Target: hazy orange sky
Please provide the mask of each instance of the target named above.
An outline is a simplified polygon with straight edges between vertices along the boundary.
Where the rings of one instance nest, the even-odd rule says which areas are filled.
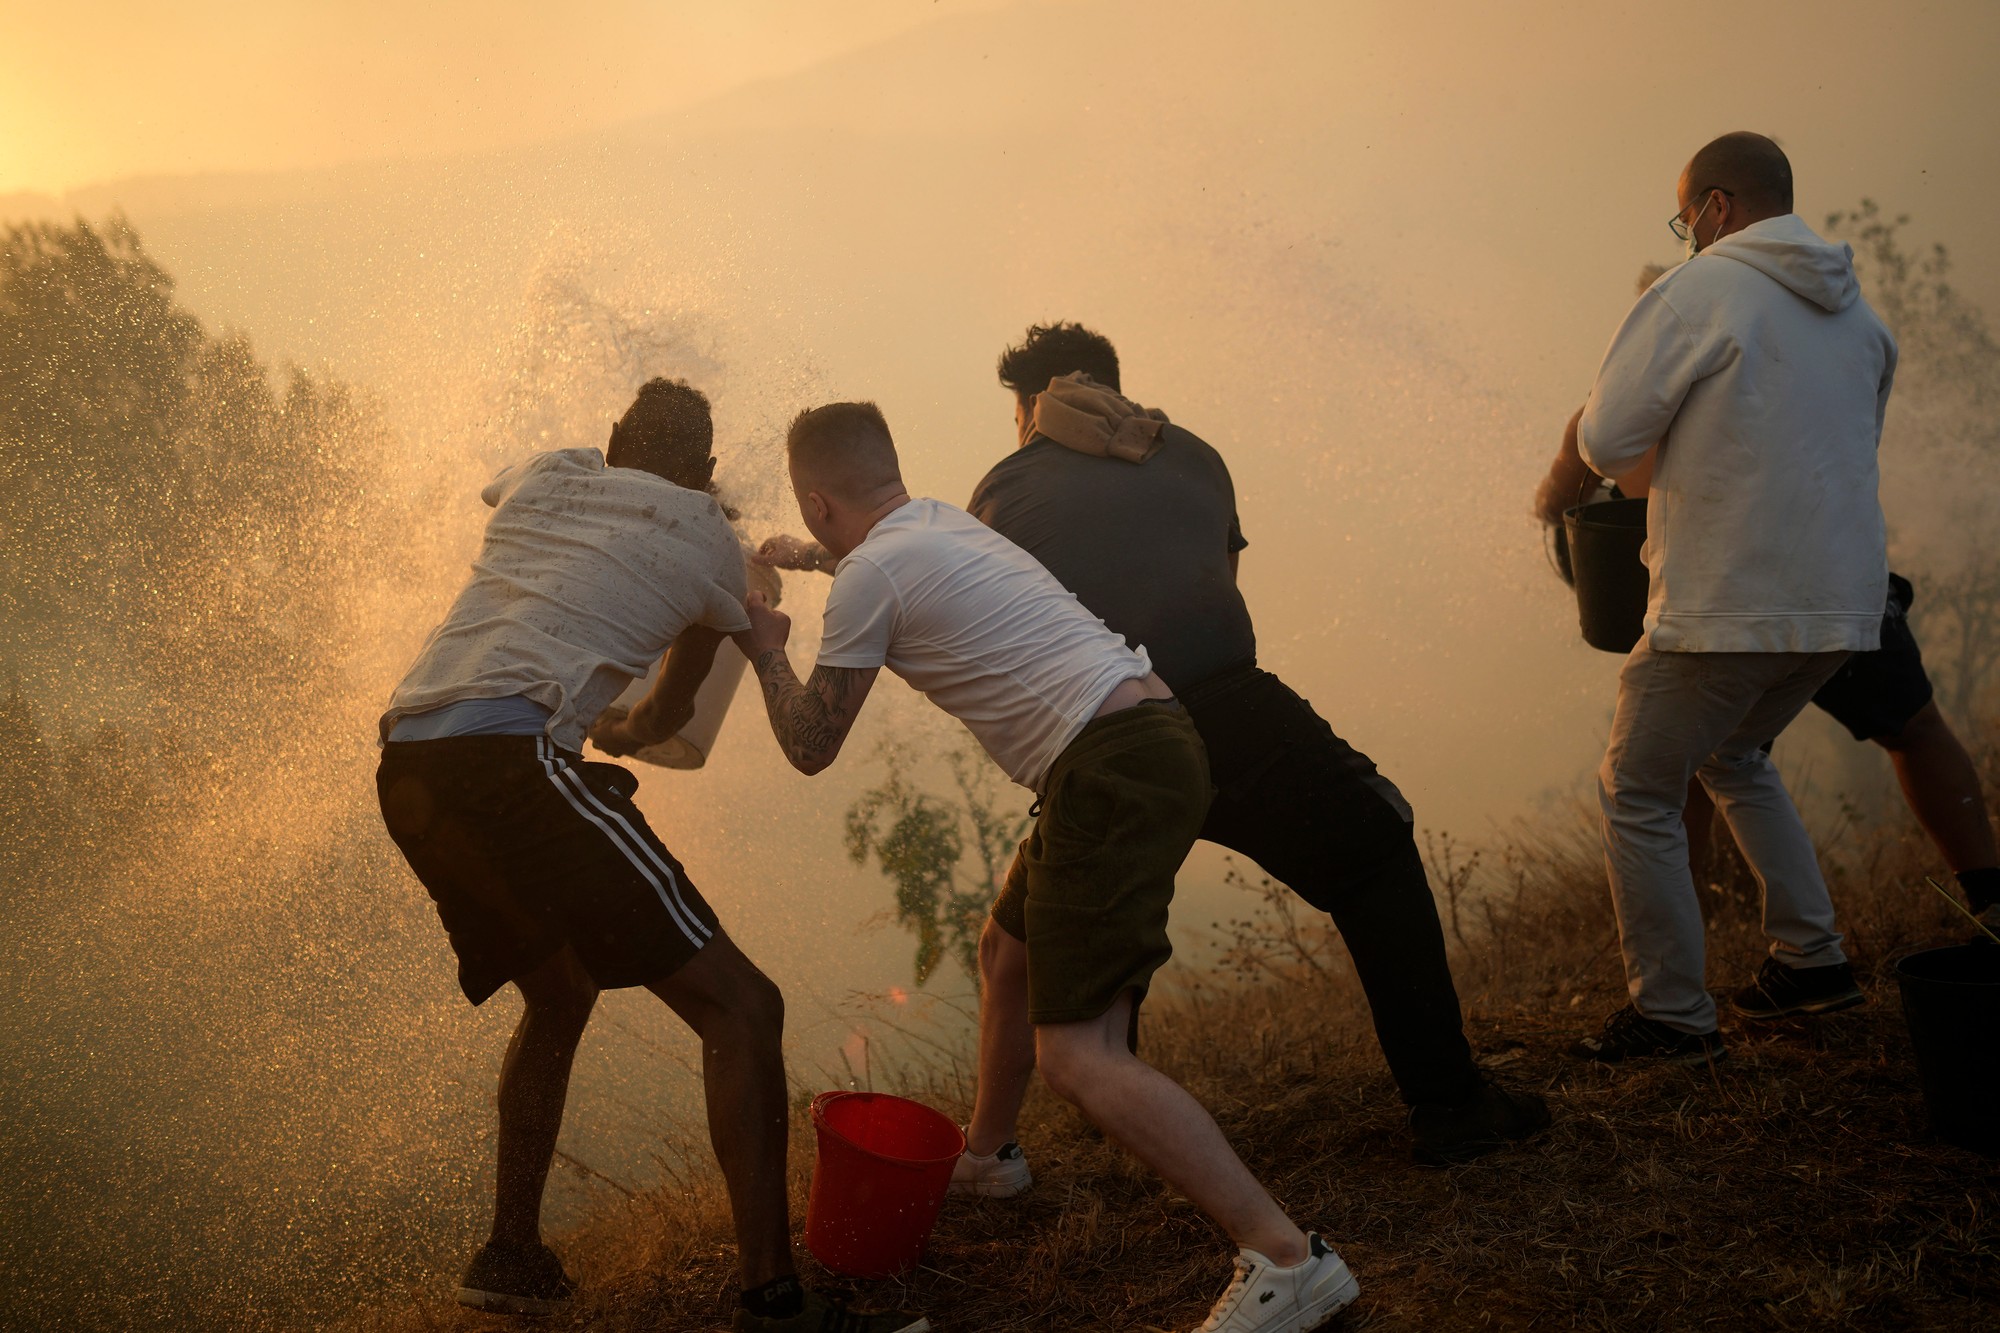
[[[472,150],[542,140],[681,104],[757,78],[781,74],[956,10],[992,8],[994,0],[597,0],[568,6],[508,0],[441,0],[431,3],[193,0],[173,6],[127,0],[72,6],[0,0],[0,191],[54,192],[132,175],[322,166],[353,159]]]

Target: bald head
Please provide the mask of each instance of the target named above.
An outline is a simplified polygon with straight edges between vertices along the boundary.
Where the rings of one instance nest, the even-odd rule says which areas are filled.
[[[1793,212],[1793,180],[1790,162],[1776,142],[1764,135],[1743,131],[1723,135],[1702,147],[1687,164],[1680,181],[1681,203],[1692,203],[1710,190],[1723,190],[1731,200],[1733,208],[1745,215],[1741,225]]]
[[[795,486],[801,493],[814,490],[846,506],[862,507],[903,490],[899,460],[883,413],[870,401],[831,404],[801,412],[790,425],[787,437],[787,456]]]

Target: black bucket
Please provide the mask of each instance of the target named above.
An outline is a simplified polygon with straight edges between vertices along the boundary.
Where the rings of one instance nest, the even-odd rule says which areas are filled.
[[[1932,1130],[1943,1140],[1989,1155],[2000,1155],[2000,946],[1981,943],[1925,950],[1900,959],[1895,968]]]
[[[1640,554],[1646,537],[1646,499],[1604,500],[1570,508],[1563,515],[1568,559],[1573,572],[1583,638],[1593,648],[1622,654],[1630,651],[1641,637],[1650,593],[1650,574]]]

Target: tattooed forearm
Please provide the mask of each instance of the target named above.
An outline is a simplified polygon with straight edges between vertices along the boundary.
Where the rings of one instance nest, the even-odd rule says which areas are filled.
[[[848,719],[839,703],[839,694],[822,694],[817,676],[802,689],[791,691],[784,700],[782,710],[772,713],[780,742],[795,765],[802,768],[817,767],[832,757],[846,734]]]
[[[873,674],[874,670],[817,666],[809,680],[801,684],[782,650],[772,649],[759,654],[754,663],[773,730],[789,761],[802,772],[815,773],[827,766],[838,753]]]

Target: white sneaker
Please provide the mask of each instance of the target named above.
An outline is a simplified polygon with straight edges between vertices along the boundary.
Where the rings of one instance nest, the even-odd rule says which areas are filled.
[[[981,1156],[965,1151],[955,1164],[949,1186],[949,1193],[994,1198],[1012,1198],[1026,1191],[1034,1182],[1022,1151],[1016,1142],[1008,1141],[989,1155]]]
[[[1309,1257],[1294,1266],[1280,1267],[1258,1252],[1243,1249],[1237,1258],[1235,1278],[1196,1333],[1310,1333],[1356,1298],[1359,1285],[1341,1258],[1315,1233],[1308,1233]]]

